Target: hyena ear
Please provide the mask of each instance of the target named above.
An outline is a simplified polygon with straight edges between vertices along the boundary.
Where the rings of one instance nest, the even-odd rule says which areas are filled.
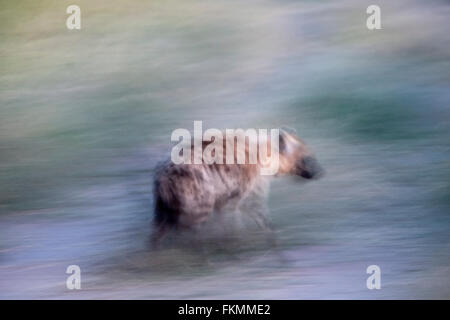
[[[283,131],[288,134],[294,135],[298,135],[297,134],[296,128],[295,130],[294,128],[283,125],[280,129],[280,132]]]
[[[279,129],[279,151],[282,155],[283,154],[289,153],[290,149],[288,143],[288,137],[289,135],[293,136],[292,135],[296,136],[297,134],[296,130],[292,128],[285,126],[284,126]]]
[[[280,129],[279,132],[279,153],[284,154],[287,152],[286,132],[284,129]]]

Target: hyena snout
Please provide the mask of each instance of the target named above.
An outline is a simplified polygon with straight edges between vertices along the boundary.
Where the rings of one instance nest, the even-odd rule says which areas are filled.
[[[296,174],[306,179],[317,179],[324,175],[324,171],[315,157],[311,156],[306,156],[301,159],[297,162],[296,169]]]

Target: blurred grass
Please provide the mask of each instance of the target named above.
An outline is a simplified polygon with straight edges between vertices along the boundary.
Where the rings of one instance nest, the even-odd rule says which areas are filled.
[[[443,2],[397,1],[381,0],[383,30],[369,32],[365,27],[365,10],[371,1],[239,1],[173,0],[167,1],[79,0],[83,24],[80,32],[65,29],[66,8],[72,1],[0,1],[0,209],[2,216],[1,244],[6,256],[2,261],[26,264],[78,257],[86,264],[92,260],[103,268],[107,251],[116,258],[106,263],[116,278],[134,279],[151,265],[171,275],[180,272],[180,278],[200,275],[198,270],[207,270],[210,277],[227,285],[227,295],[238,296],[234,273],[241,274],[240,285],[251,291],[251,281],[272,279],[271,286],[253,293],[262,295],[276,292],[291,297],[307,293],[317,282],[316,266],[332,279],[334,293],[341,274],[333,269],[335,264],[378,259],[393,267],[397,280],[405,277],[414,284],[426,278],[404,272],[412,265],[428,277],[432,261],[445,272],[449,255],[442,254],[448,244],[450,173],[449,160],[450,112],[450,42],[446,28],[450,7]],[[291,250],[294,262],[281,270],[273,265],[252,267],[233,260],[231,278],[214,273],[221,268],[198,268],[197,254],[184,254],[191,271],[179,272],[184,266],[169,266],[180,260],[181,252],[163,250],[160,259],[152,260],[153,253],[138,251],[149,231],[146,221],[151,218],[151,170],[170,147],[170,133],[177,127],[192,129],[193,120],[204,120],[204,127],[252,127],[271,128],[283,125],[294,127],[318,155],[328,174],[321,180],[307,185],[285,178],[275,181],[269,203],[285,249]],[[246,244],[229,250],[253,259],[259,242],[250,237]],[[169,296],[182,293],[163,282],[158,288]],[[322,255],[315,247],[344,245]],[[221,267],[228,254],[210,254]],[[150,291],[131,287],[135,295],[148,297]],[[409,297],[413,289],[401,287],[399,297]],[[343,290],[360,293],[351,280]],[[198,290],[219,289],[206,281]],[[442,283],[441,273],[437,273],[431,284]],[[14,293],[30,288],[13,284]],[[434,288],[422,292],[427,297],[437,294]],[[321,276],[318,297],[325,293]],[[185,297],[195,296],[185,287]],[[396,295],[393,288],[385,294]],[[138,252],[128,253],[129,246]]]

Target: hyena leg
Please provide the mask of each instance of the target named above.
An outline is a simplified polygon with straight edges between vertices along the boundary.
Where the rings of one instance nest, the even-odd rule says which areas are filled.
[[[267,208],[262,211],[260,210],[254,210],[252,216],[254,220],[258,225],[265,233],[267,237],[266,240],[267,240],[269,245],[273,247],[278,247],[278,241],[275,230],[272,223],[268,217],[267,216],[268,209]]]
[[[236,211],[232,212],[232,218],[231,216],[233,230],[234,232],[238,232],[239,230],[243,229],[244,225],[243,219],[242,218],[242,214],[241,210],[234,210]]]
[[[155,228],[151,237],[151,244],[152,248],[156,248],[167,234],[168,229],[176,225],[177,221],[177,215],[175,211],[167,205],[167,203],[161,199],[158,195],[155,200],[155,207],[153,224]]]
[[[273,229],[272,225],[268,217],[268,213],[269,211],[264,198],[253,195],[247,198],[242,204],[242,208],[249,216],[262,230],[267,231],[272,231]]]
[[[272,223],[268,218],[267,216],[268,210],[266,206],[265,205],[263,206],[258,208],[254,208],[254,209],[250,211],[250,215],[252,218],[261,229],[265,231],[271,232],[275,231],[274,230]]]
[[[262,180],[256,187],[248,196],[246,202],[247,207],[248,205],[248,210],[247,210],[251,217],[262,230],[273,232],[273,227],[271,222],[268,218],[268,214],[269,212],[266,201],[268,193],[268,185],[266,180]]]
[[[270,246],[276,247],[278,246],[278,242],[274,228],[272,223],[268,217],[268,213],[269,211],[264,199],[256,197],[257,198],[250,202],[252,204],[249,211],[248,210],[249,215],[261,229],[265,232],[267,236],[267,240]]]
[[[165,223],[161,223],[161,224],[157,226],[157,228],[152,235],[151,242],[151,244],[152,248],[157,249],[163,238],[167,235],[168,229],[169,229],[167,224]]]
[[[242,218],[242,212],[241,207],[242,203],[242,199],[238,199],[234,201],[233,201],[230,206],[230,213],[231,217],[230,217],[232,236],[236,236],[240,233],[237,232],[242,229],[244,225]]]

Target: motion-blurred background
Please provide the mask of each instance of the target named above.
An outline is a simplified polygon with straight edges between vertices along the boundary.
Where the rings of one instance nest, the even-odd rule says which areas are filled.
[[[124,299],[211,298],[295,299],[316,298],[450,298],[450,196],[450,105],[450,39],[448,35],[450,10],[448,1],[295,1],[171,0],[167,1],[109,0],[17,1],[0,1],[0,298]],[[285,125],[295,128],[315,152],[328,174],[321,180],[303,184],[288,178],[275,180],[268,203],[279,240],[279,251],[268,250],[259,231],[251,226],[236,240],[212,231],[200,249],[179,240],[156,253],[147,248],[152,214],[151,177],[154,164],[168,155],[171,132],[177,128],[193,129],[193,120],[203,120],[204,128],[274,128]],[[66,290],[66,267],[73,264],[81,266],[82,290]],[[380,5],[382,30],[366,29],[366,8],[371,4]],[[73,3],[81,7],[81,30],[66,29],[66,8]],[[381,290],[366,289],[366,267],[373,264],[381,267]]]

